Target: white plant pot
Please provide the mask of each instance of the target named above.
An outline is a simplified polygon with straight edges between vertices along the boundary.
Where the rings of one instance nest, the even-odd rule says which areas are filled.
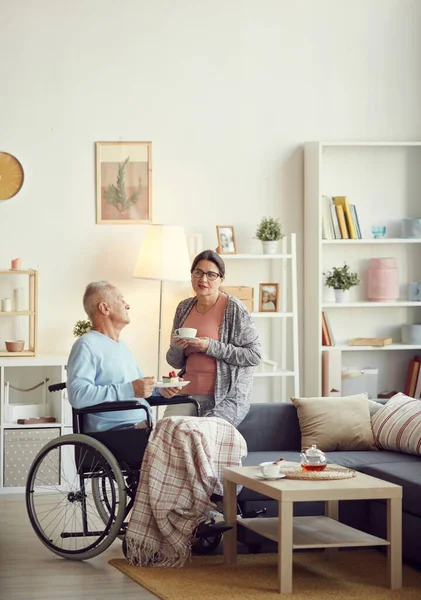
[[[335,299],[336,303],[346,303],[348,302],[349,294],[349,290],[334,289]]]
[[[278,241],[274,240],[276,241],[262,241],[263,253],[264,254],[276,254],[277,252],[278,245]]]

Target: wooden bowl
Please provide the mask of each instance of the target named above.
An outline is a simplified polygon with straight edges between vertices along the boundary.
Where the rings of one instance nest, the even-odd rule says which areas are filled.
[[[22,340],[7,340],[6,339],[5,344],[7,351],[12,352],[19,352],[23,351],[25,342]]]

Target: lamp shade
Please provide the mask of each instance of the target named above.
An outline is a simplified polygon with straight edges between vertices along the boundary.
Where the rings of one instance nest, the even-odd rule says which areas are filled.
[[[139,278],[172,281],[190,281],[190,261],[187,243],[184,228],[180,226],[160,225],[150,225],[147,230],[145,237],[141,246],[133,274],[134,278]]]

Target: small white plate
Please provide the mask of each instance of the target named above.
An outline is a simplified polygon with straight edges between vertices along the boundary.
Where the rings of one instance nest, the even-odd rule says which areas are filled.
[[[273,481],[281,479],[286,477],[286,475],[284,474],[280,474],[274,477],[270,477],[262,475],[263,474],[258,474],[258,477],[264,480],[271,481]]]
[[[166,382],[157,382],[155,385],[156,388],[160,388],[179,387],[183,387],[190,383],[190,381],[180,381],[176,383]]]
[[[177,336],[178,339],[185,340],[196,340],[200,339],[198,337],[182,336]]]

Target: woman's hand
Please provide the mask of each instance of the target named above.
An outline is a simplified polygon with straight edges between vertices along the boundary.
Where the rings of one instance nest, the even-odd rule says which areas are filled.
[[[180,339],[178,336],[173,333],[171,337],[171,346],[172,346],[180,350],[184,350],[187,346],[188,344],[187,340]]]
[[[188,340],[187,343],[188,347],[192,349],[196,352],[206,353],[207,350],[209,346],[209,338],[207,337],[201,337],[193,340]]]
[[[180,387],[159,388],[158,389],[160,395],[168,399],[169,399],[178,394],[182,389],[181,385]],[[179,378],[179,381],[183,381],[183,378]]]

